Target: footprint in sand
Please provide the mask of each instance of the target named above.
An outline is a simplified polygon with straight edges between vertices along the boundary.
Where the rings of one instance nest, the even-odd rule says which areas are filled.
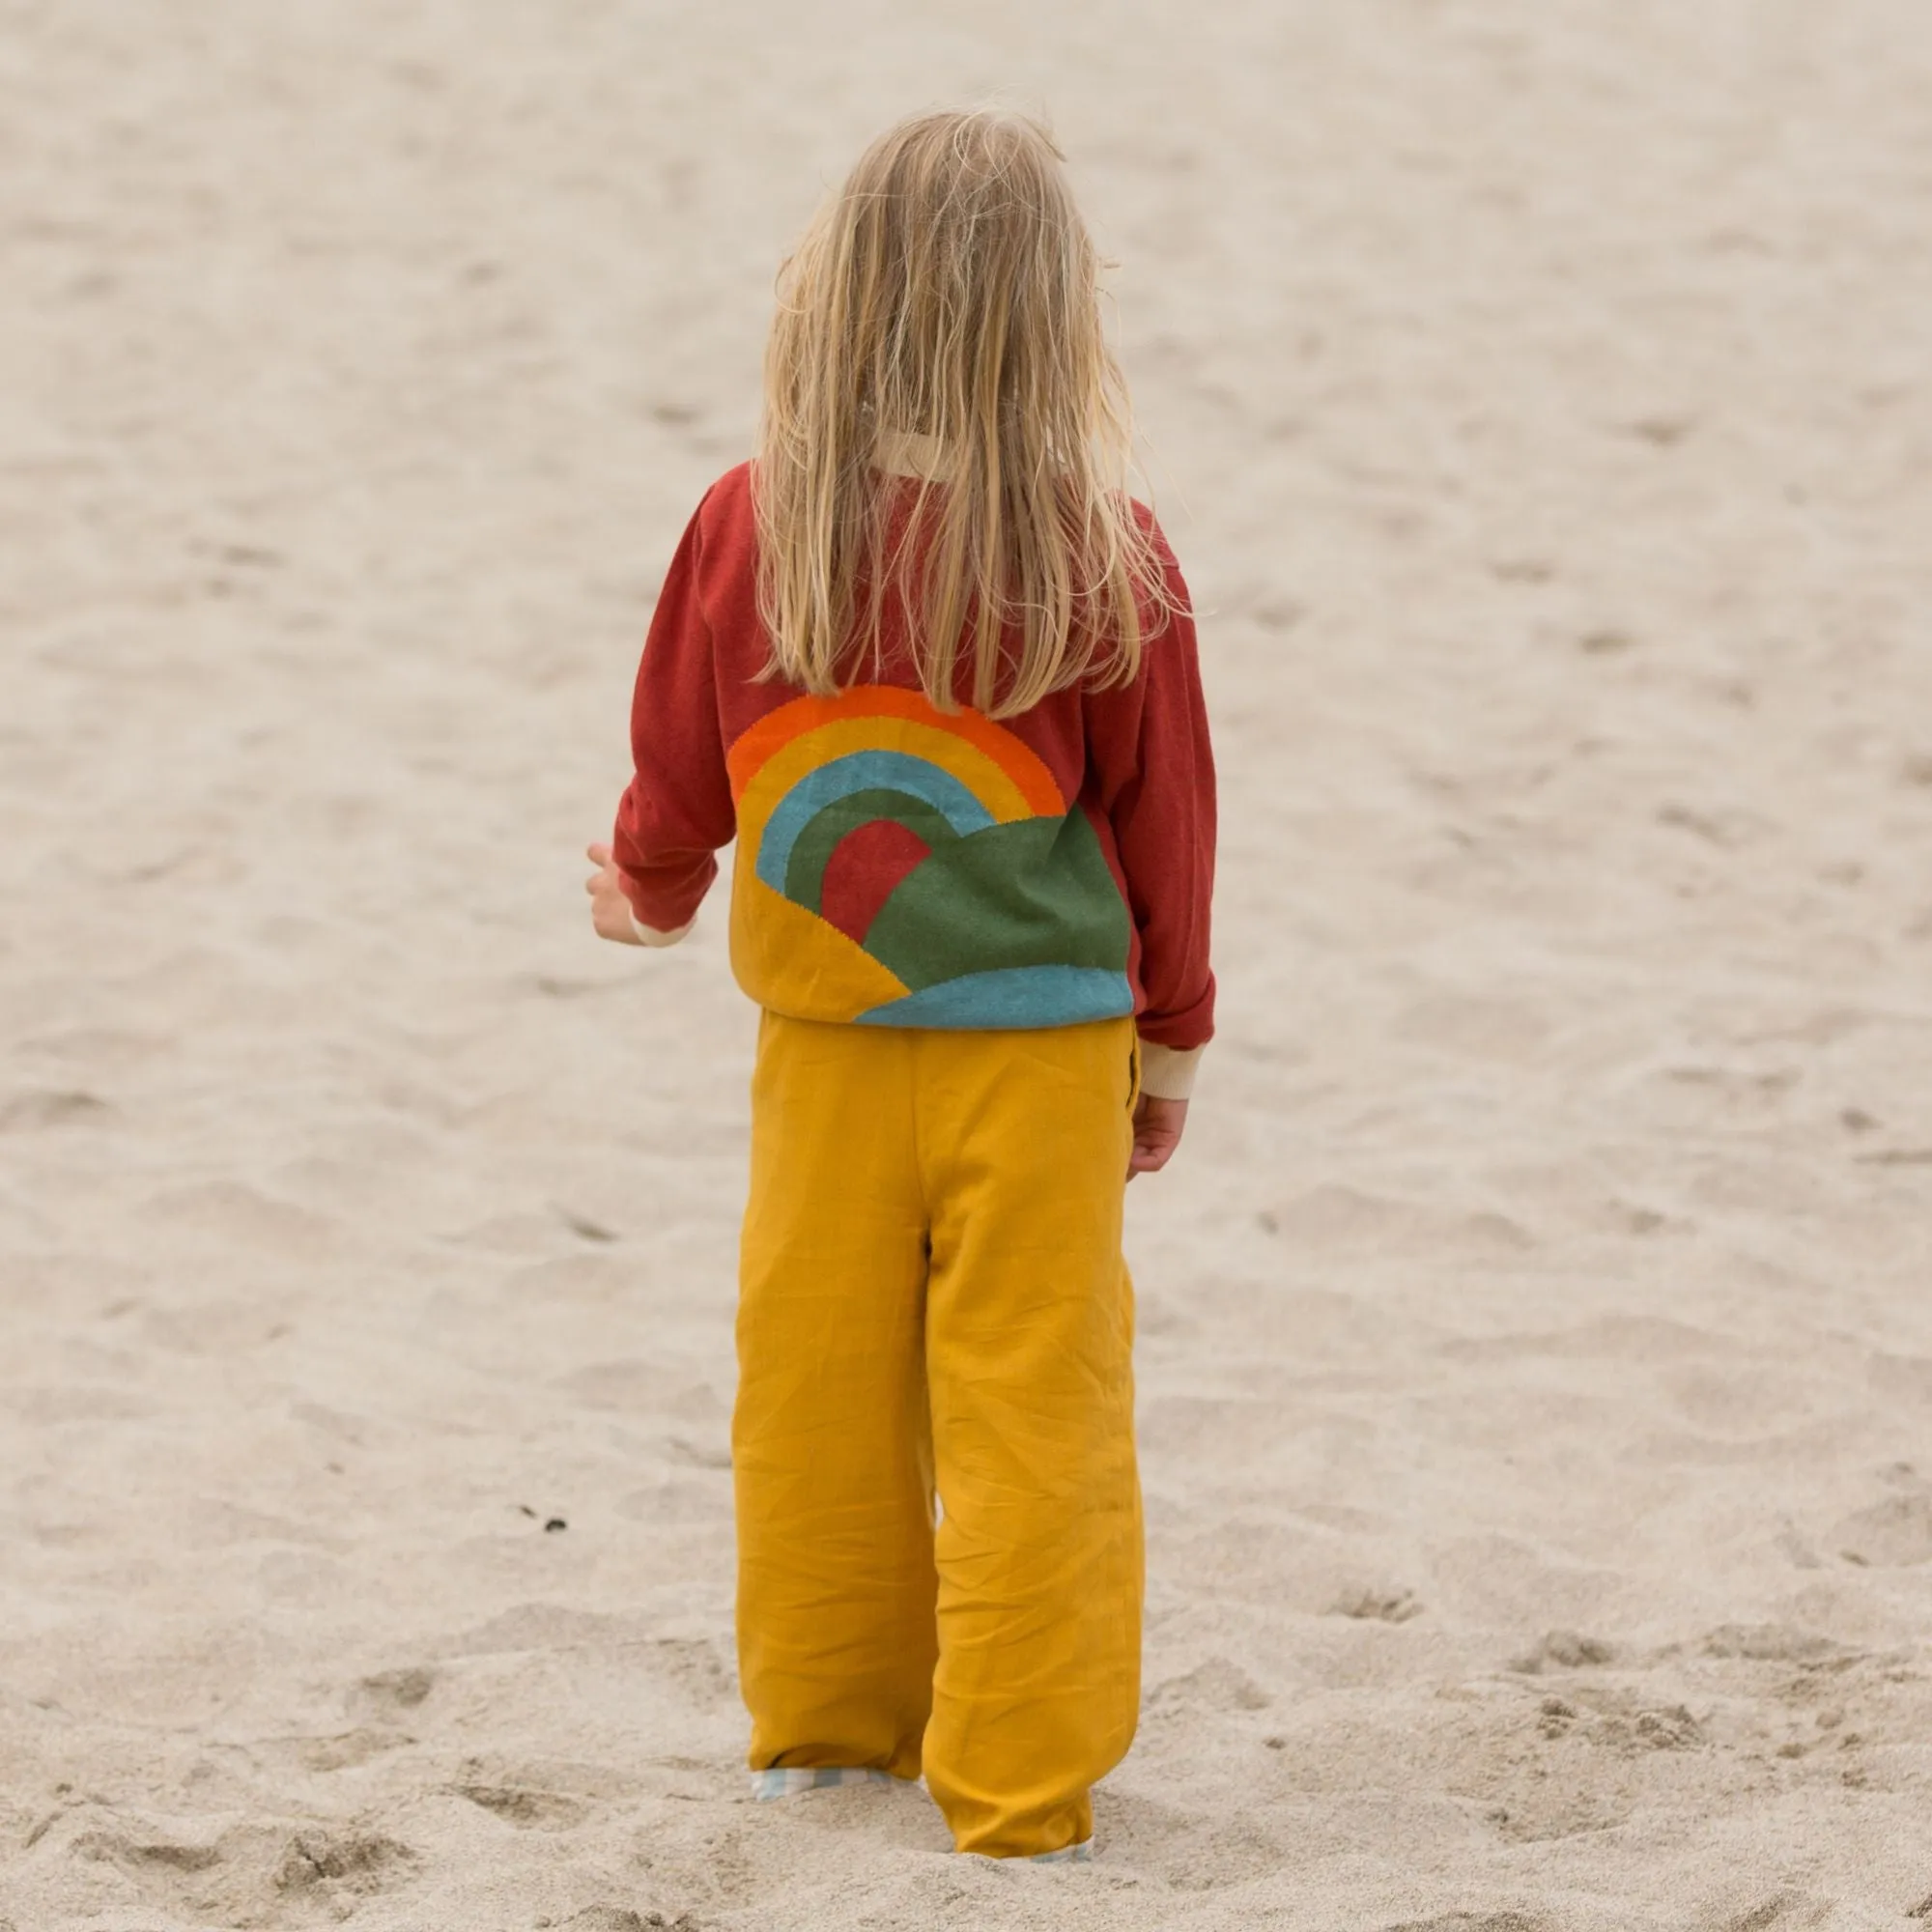
[[[293,1832],[239,1825],[211,1842],[182,1842],[127,1829],[96,1829],[77,1834],[70,1849],[74,1857],[114,1864],[146,1891],[185,1905],[196,1918],[218,1918],[222,1923],[261,1921],[260,1899],[265,1890],[287,1899],[308,1899],[337,1918],[349,1916],[357,1901],[392,1889],[410,1878],[420,1857],[412,1848],[382,1833],[316,1828]]]
[[[1714,1659],[1815,1665],[1840,1657],[1841,1647],[1826,1636],[1792,1626],[1780,1624],[1744,1625],[1731,1624],[1719,1627],[1707,1634],[1700,1645],[1704,1656]]]
[[[27,1092],[0,1101],[0,1133],[26,1132],[104,1122],[115,1111],[110,1104],[93,1094],[78,1090]]]
[[[98,1831],[84,1833],[75,1839],[71,1848],[74,1855],[92,1860],[110,1861],[130,1869],[178,1873],[204,1873],[223,1861],[221,1850],[215,1844],[192,1844],[142,1839],[125,1833]]]
[[[327,1900],[339,1891],[365,1897],[388,1889],[405,1879],[419,1858],[412,1847],[377,1833],[305,1832],[294,1835],[274,1878],[275,1889],[286,1894],[316,1894]]]
[[[427,1666],[409,1666],[376,1673],[360,1679],[351,1694],[353,1702],[366,1705],[384,1712],[413,1710],[426,1700],[436,1681],[436,1673]]]
[[[735,1673],[717,1644],[706,1638],[657,1638],[648,1645],[644,1661],[679,1689],[699,1709],[714,1709],[733,1704],[737,1694]]]
[[[1932,1560],[1932,1492],[1922,1492],[1892,1496],[1842,1520],[1831,1533],[1830,1544],[1848,1561],[1863,1567],[1901,1568],[1917,1566]]]
[[[400,1732],[360,1729],[306,1740],[298,1747],[299,1759],[304,1768],[317,1773],[328,1773],[355,1768],[412,1741]]]
[[[1395,1588],[1365,1588],[1346,1592],[1332,1605],[1328,1613],[1352,1619],[1396,1624],[1405,1623],[1422,1614],[1425,1606],[1408,1589]]]
[[[516,1828],[565,1831],[582,1824],[590,1814],[591,1806],[583,1801],[556,1792],[514,1786],[465,1784],[451,1787],[459,1795]]]
[[[1226,1657],[1211,1657],[1193,1671],[1164,1682],[1153,1691],[1151,1701],[1159,1704],[1184,1704],[1223,1711],[1257,1711],[1267,1707],[1271,1700],[1266,1692],[1246,1673]]]
[[[1559,1630],[1547,1633],[1531,1649],[1515,1659],[1508,1666],[1514,1673],[1537,1675],[1550,1669],[1574,1670],[1608,1664],[1614,1661],[1616,1654],[1613,1646],[1604,1640],[1576,1632]]]

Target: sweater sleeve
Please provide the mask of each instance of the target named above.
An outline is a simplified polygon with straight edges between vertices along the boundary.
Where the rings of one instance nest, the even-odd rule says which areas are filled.
[[[639,936],[649,943],[668,943],[688,927],[718,871],[715,852],[731,839],[736,825],[718,705],[713,639],[697,595],[702,550],[701,503],[680,540],[658,597],[635,687],[630,732],[635,773],[618,806],[611,851]]]
[[[1163,629],[1147,639],[1141,672],[1129,687],[1089,694],[1090,747],[1101,806],[1112,828],[1131,916],[1139,937],[1139,976],[1144,999],[1137,1025],[1143,1041],[1147,1092],[1185,1097],[1194,1055],[1212,1036],[1215,984],[1208,956],[1216,828],[1215,778],[1191,606],[1178,564],[1157,537],[1175,611]]]

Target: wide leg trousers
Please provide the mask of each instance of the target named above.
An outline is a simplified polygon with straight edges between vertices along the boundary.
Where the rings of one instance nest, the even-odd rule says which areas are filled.
[[[953,1032],[812,1023],[764,1014],[754,1075],[751,1194],[743,1236],[733,1456],[739,1549],[738,1643],[753,1769],[865,1766],[925,1780],[962,1851],[1032,1857],[1084,1845],[1092,1834],[1091,1786],[1126,1753],[1138,1717],[1143,1570],[1141,1512],[1132,1431],[1132,1294],[1122,1252],[1122,1209],[1138,1077],[1134,1029],[1127,1019],[1053,1030]]]

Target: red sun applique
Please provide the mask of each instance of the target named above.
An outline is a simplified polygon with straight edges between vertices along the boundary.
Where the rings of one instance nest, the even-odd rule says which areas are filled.
[[[863,944],[869,925],[894,891],[932,849],[914,831],[892,819],[875,819],[854,828],[836,844],[823,872],[819,908],[821,917],[857,943]]]

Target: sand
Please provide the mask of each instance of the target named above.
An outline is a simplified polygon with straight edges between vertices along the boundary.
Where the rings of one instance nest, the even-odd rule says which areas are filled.
[[[0,1926],[153,1932],[207,1928],[1265,1927],[1457,1932],[1902,1926],[1932,1898],[1932,25],[1918,2],[1235,0],[1201,8],[361,1],[313,6],[0,5]],[[623,781],[627,688],[659,574],[699,491],[749,448],[772,269],[822,185],[895,112],[1000,88],[1050,105],[1107,248],[1163,513],[1194,582],[1224,774],[1223,1020],[1179,1164],[1131,1194],[1151,1585],[1141,1740],[1097,1798],[1101,1857],[1078,1871],[957,1860],[923,1793],[855,1790],[749,1803],[730,1640],[729,1336],[753,1012],[727,981],[720,903],[679,952],[643,956],[592,942],[579,862]]]

